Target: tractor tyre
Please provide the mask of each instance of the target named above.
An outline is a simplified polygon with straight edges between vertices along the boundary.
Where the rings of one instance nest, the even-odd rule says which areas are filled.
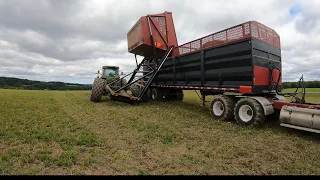
[[[210,112],[212,116],[213,119],[220,121],[228,121],[233,120],[233,113],[235,104],[233,99],[231,97],[223,95],[218,95],[214,97],[215,98],[211,101],[210,108]]]
[[[247,97],[239,100],[235,106],[234,115],[236,120],[239,125],[244,125],[249,126],[247,125],[257,126],[261,126],[264,122],[266,118],[263,108],[260,103],[256,101],[256,100],[249,97]]]
[[[130,91],[131,91],[133,96],[138,97],[142,88],[143,87],[141,87],[136,83],[132,84],[130,87]]]
[[[143,89],[144,88],[137,83],[134,84],[130,86],[130,91],[131,91],[133,96],[138,97]],[[149,97],[148,92],[147,90],[146,92],[143,96],[141,100],[144,101],[148,101]]]
[[[127,84],[127,80],[125,79],[120,79],[122,80],[115,83],[114,84],[113,86],[119,87],[120,88],[126,85]],[[128,88],[124,89],[126,92],[127,89]]]
[[[103,96],[109,96],[111,94],[109,90],[107,89],[105,89],[103,93]]]
[[[92,88],[91,97],[90,96],[90,101],[95,102],[100,102],[103,94],[104,94],[105,90],[105,86],[106,84],[105,80],[99,78],[95,78]]]

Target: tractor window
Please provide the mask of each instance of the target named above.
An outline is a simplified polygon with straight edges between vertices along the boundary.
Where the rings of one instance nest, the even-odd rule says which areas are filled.
[[[105,71],[105,75],[109,77],[113,77],[118,74],[117,70],[113,69],[106,69]]]

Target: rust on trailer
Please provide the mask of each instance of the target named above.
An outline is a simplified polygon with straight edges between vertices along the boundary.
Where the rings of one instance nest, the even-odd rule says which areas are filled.
[[[250,21],[245,23],[244,23],[212,34],[198,39],[181,45],[174,50],[174,56],[183,55],[196,52],[205,49],[223,45],[244,39],[250,38],[254,38],[271,45],[275,47],[280,48],[280,38],[278,34],[272,29],[256,21]]]

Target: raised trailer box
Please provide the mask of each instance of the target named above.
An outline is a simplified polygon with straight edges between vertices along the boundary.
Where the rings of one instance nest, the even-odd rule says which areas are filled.
[[[174,26],[171,12],[163,12],[165,13],[144,16],[140,18],[127,34],[128,47],[128,51],[131,53],[146,57],[154,55],[154,49],[156,54],[163,53],[168,50],[172,46],[177,47],[178,45]]]

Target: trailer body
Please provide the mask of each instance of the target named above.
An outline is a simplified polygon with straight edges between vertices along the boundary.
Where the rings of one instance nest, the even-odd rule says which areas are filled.
[[[165,62],[152,84],[155,87],[164,87],[188,89],[201,89],[219,92],[224,91],[234,91],[247,94],[267,94],[275,91],[275,83],[280,77],[279,86],[282,84],[279,70],[281,70],[281,58],[280,39],[277,33],[273,30],[255,21],[251,21],[239,25],[210,35],[185,44],[175,48],[173,56]]]

